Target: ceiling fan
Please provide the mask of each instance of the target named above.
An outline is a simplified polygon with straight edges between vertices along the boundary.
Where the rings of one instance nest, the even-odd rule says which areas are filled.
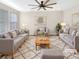
[[[37,7],[39,11],[42,7],[45,11],[46,9],[47,8],[52,8],[50,9],[54,8],[49,6],[54,5],[58,3],[52,3],[48,4],[48,3],[50,0],[43,1],[43,0],[40,2],[37,0],[35,0],[38,5],[34,5],[30,4],[29,6],[36,6],[31,9],[36,9]]]

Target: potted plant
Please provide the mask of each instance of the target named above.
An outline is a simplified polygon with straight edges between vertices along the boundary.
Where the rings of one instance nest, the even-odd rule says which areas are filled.
[[[59,34],[59,32],[62,28],[61,24],[59,22],[56,26],[56,31],[58,36]]]
[[[42,31],[40,34],[41,37],[44,37],[45,35],[44,31],[43,33]]]

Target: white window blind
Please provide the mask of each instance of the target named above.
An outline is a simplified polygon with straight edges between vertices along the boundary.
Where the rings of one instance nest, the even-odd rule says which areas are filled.
[[[10,18],[10,30],[13,30],[17,28],[17,14],[15,13],[11,13]]]
[[[8,11],[2,10],[0,8],[0,33],[5,32],[8,24],[7,19],[8,21]]]

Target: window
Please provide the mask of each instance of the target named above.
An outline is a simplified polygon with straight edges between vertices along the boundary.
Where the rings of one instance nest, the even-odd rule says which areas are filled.
[[[11,13],[10,18],[10,30],[13,30],[17,28],[17,14],[15,13]]]
[[[7,11],[0,9],[0,33],[2,33],[6,31],[8,25],[8,21],[7,23],[8,19],[8,11]]]

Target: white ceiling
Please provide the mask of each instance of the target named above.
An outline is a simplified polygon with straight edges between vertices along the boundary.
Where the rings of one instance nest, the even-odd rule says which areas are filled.
[[[30,9],[33,7],[27,5],[30,4],[35,4],[37,3],[33,0],[0,0],[0,2],[14,8],[20,11],[29,11],[34,9]],[[79,5],[79,0],[50,0],[49,4],[50,3],[57,2],[57,4],[52,6],[55,8],[51,9],[47,9],[50,10],[64,10],[75,6]]]

